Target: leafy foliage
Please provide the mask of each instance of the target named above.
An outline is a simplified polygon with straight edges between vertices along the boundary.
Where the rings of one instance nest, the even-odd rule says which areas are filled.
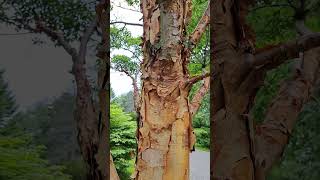
[[[112,68],[113,68],[118,71],[124,73],[128,76],[136,79],[140,72],[140,66],[141,58],[142,54],[140,45],[141,43],[141,38],[139,37],[132,37],[131,33],[128,31],[126,27],[120,28],[114,26],[113,28],[112,26],[110,32],[111,36],[111,49],[120,49],[124,50],[130,54],[132,55],[116,54],[114,55],[111,60]]]
[[[282,159],[280,163],[275,167],[271,171],[268,178],[270,180],[296,180],[301,179],[312,180],[320,178],[318,171],[316,171],[319,167],[319,146],[317,142],[319,142],[319,109],[320,107],[316,97],[315,99],[305,106],[303,111],[299,116],[298,122],[291,137]],[[294,24],[297,16],[297,11],[301,5],[299,0],[288,1],[282,0],[259,0],[256,6],[252,8],[251,12],[248,19],[251,24],[255,29],[257,37],[257,47],[259,48],[269,44],[273,45],[296,37],[297,35]],[[253,110],[254,119],[260,122],[264,119],[265,114],[265,110],[277,93],[282,80],[286,79],[290,74],[290,63],[286,63],[278,68],[268,72],[265,83],[258,92]],[[306,26],[312,30],[316,31],[320,31],[319,17],[319,13],[316,9],[320,6],[320,2],[312,1],[306,1],[307,11],[305,15]],[[315,96],[319,98],[319,94]]]
[[[0,135],[0,179],[12,180],[16,180],[20,179],[29,180],[37,179],[42,180],[69,180],[71,179],[70,175],[63,174],[64,167],[60,166],[55,166],[49,165],[47,161],[41,158],[40,154],[41,155],[43,151],[43,146],[36,146],[30,145],[31,141],[25,134],[24,137],[16,137],[6,136]]]
[[[210,96],[209,91],[204,97],[201,104],[200,108],[194,116],[192,121],[194,129],[196,136],[196,147],[198,147],[204,149],[209,149],[210,147]],[[189,97],[191,100],[197,90],[200,86],[201,82],[193,86]]]
[[[72,178],[70,176],[63,173],[64,167],[62,166],[53,166],[49,164],[47,160],[46,160],[41,157],[44,151],[45,147],[41,145],[35,145],[31,136],[27,133],[23,131],[23,129],[18,127],[9,119],[5,126],[0,127],[0,179],[12,180],[16,180],[20,179],[29,180],[37,179],[42,180],[68,180]],[[16,106],[14,99],[6,84],[3,83],[3,72],[0,75],[1,82],[0,89],[1,95],[0,114],[4,116],[0,117],[1,123],[3,120],[3,118],[10,117],[10,119],[12,115]]]
[[[269,180],[316,180],[320,178],[320,172],[316,170],[320,169],[320,144],[319,146],[320,138],[319,128],[320,126],[320,115],[319,111],[320,107],[320,91],[314,96],[313,100],[306,105],[300,116],[292,137],[291,136],[290,142],[285,152],[283,161],[276,167],[274,169],[270,175]]]
[[[135,77],[139,72],[139,64],[131,60],[128,56],[122,55],[115,55],[112,59],[113,68],[121,72],[127,73],[125,74],[129,76],[130,77]]]
[[[46,158],[48,158],[51,163],[56,163],[60,164],[66,161],[78,160],[80,157],[80,152],[77,141],[76,136],[77,133],[76,128],[76,124],[73,118],[74,96],[65,92],[51,103],[47,104],[40,104],[33,109],[26,112],[17,114],[12,121],[14,124],[22,129],[22,128],[33,137],[36,144],[42,144],[46,146],[50,151],[45,152]]]
[[[128,169],[133,165],[127,162],[133,159],[136,148],[136,142],[135,138],[136,130],[136,122],[134,118],[128,114],[124,113],[122,109],[118,104],[112,103],[110,107],[110,120],[111,124],[110,131],[110,141],[111,153],[118,173],[121,179],[129,179],[130,173]]]
[[[74,96],[71,94],[65,93],[50,103],[40,103],[32,109],[25,112],[21,112],[14,116],[14,118],[10,120],[10,126],[19,129],[23,129],[22,133],[27,133],[32,139],[32,143],[38,145],[43,145],[49,150],[44,150],[41,155],[50,162],[48,163],[54,164],[65,165],[64,172],[71,175],[73,180],[74,179],[80,180],[85,178],[85,167],[81,157],[79,148],[76,137],[76,125],[73,119]]]
[[[190,62],[188,66],[190,71],[191,75],[199,75],[204,69],[207,71],[209,70],[210,54],[209,49],[210,51],[210,46],[209,42],[210,36],[209,29],[208,27],[206,31],[204,34],[197,45],[196,46],[193,50],[191,56]],[[203,14],[209,2],[208,0],[193,0],[192,3],[193,4],[192,9],[192,15],[191,19],[187,28],[187,33],[190,35],[193,31],[197,25]]]
[[[59,30],[64,33],[66,40],[71,41],[78,40],[80,36],[80,32],[88,25],[93,18],[94,9],[95,3],[90,3],[86,1],[81,0],[77,1],[71,0],[26,0],[22,1],[16,0],[7,0],[3,5],[7,11],[6,12],[6,16],[2,17],[0,20],[10,25],[14,25],[18,30],[24,29],[31,25],[31,26],[37,22],[35,21],[40,21],[47,27],[53,30]]]

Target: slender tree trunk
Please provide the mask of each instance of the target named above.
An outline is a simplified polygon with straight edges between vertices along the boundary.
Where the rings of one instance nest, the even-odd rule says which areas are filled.
[[[304,104],[308,99],[316,77],[319,70],[319,49],[314,49],[307,52],[306,57],[304,61],[300,60],[298,68],[294,70],[292,78],[284,82],[277,96],[268,108],[266,117],[263,123],[256,126],[253,125],[253,120],[249,115],[258,89],[263,82],[267,70],[275,67],[285,60],[298,57],[300,46],[305,48],[317,41],[297,43],[288,43],[261,54],[254,54],[254,49],[252,45],[254,40],[249,28],[245,23],[245,18],[249,5],[248,1],[217,0],[212,3],[213,30],[212,39],[213,47],[212,51],[213,59],[213,65],[211,71],[217,73],[216,78],[212,79],[211,86],[213,93],[211,101],[213,105],[211,109],[212,121],[212,133],[213,137],[212,146],[213,150],[212,167],[213,180],[224,180],[228,179],[237,180],[264,180],[268,172],[274,163],[279,160],[288,142],[289,136],[293,129],[296,119]],[[253,66],[258,62],[267,59],[267,62],[259,66]],[[313,56],[309,55],[312,50]]]
[[[133,78],[132,77],[133,93],[134,109],[137,114],[139,114],[141,104],[140,100],[140,96],[137,80],[137,76]]]
[[[76,107],[74,115],[76,122],[77,120],[78,137],[78,141],[81,151],[83,158],[87,165],[87,180],[103,180],[103,173],[100,168],[98,168],[99,164],[98,159],[97,161],[96,156],[97,152],[98,154],[100,137],[99,130],[99,124],[96,110],[95,110],[92,98],[91,87],[88,80],[86,76],[84,64],[76,63],[74,66],[74,72],[77,85]]]
[[[135,176],[135,179],[144,180],[184,180],[189,179],[189,153],[194,141],[194,136],[191,128],[190,115],[188,101],[188,96],[190,88],[187,84],[187,75],[186,62],[187,58],[182,44],[185,31],[186,22],[190,17],[190,1],[173,1],[165,0],[161,1],[151,0],[142,0],[141,4],[143,15],[144,24],[143,47],[144,56],[142,68],[142,77],[143,83],[141,95],[141,101],[139,133],[138,153]]]
[[[110,87],[109,89],[110,81],[109,72],[110,66],[108,48],[109,50],[109,34],[107,26],[109,21],[109,3],[103,0],[96,6],[96,17],[93,22],[92,25],[87,28],[82,38],[78,54],[72,56],[73,58],[73,74],[74,74],[77,86],[76,106],[75,113],[75,120],[77,121],[78,135],[78,140],[82,155],[87,167],[87,180],[106,180],[110,178],[112,180],[119,180],[110,152],[108,131],[109,121],[109,103],[107,102],[110,98]],[[100,107],[95,107],[92,97],[93,95],[89,81],[86,74],[85,62],[87,46],[90,37],[94,30],[98,25],[102,31],[102,40],[101,45],[102,45],[97,54],[101,61],[101,66],[98,72],[99,102]],[[108,169],[110,169],[110,174],[108,170]]]

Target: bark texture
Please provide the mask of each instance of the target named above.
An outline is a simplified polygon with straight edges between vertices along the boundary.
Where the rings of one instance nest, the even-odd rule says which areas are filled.
[[[216,0],[211,4],[212,21],[212,49],[211,54],[213,58],[211,71],[217,74],[215,79],[211,81],[212,94],[211,99],[212,105],[211,109],[212,125],[212,142],[211,146],[213,150],[212,165],[211,169],[212,179],[219,180],[264,180],[267,173],[275,162],[279,160],[288,142],[289,136],[292,131],[298,115],[304,104],[310,96],[312,88],[314,84],[320,68],[320,49],[315,47],[319,46],[319,38],[317,33],[309,34],[302,37],[295,41],[290,42],[277,46],[272,49],[254,54],[255,51],[253,45],[254,40],[252,32],[245,21],[249,6],[252,2],[248,1]],[[299,57],[300,52],[305,50],[305,56],[299,60],[291,78],[287,80],[283,83],[277,96],[268,108],[267,114],[263,123],[256,126],[253,123],[253,119],[249,116],[257,91],[262,84],[267,70],[275,67],[287,60]]]
[[[212,86],[214,94],[212,95],[213,105],[212,111],[213,119],[213,151],[213,174],[214,179],[252,180],[254,171],[250,151],[250,140],[248,132],[248,123],[247,118],[243,115],[247,114],[251,105],[250,103],[251,95],[255,89],[253,84],[243,83],[250,81],[245,79],[249,77],[251,82],[256,82],[257,76],[250,75],[250,70],[245,60],[253,57],[237,46],[244,43],[239,41],[238,35],[240,32],[235,31],[237,25],[235,17],[240,15],[233,11],[235,4],[230,0],[218,0],[213,3],[212,17],[215,17],[212,24],[214,41],[213,44],[214,61],[212,67],[212,72],[217,72],[218,74]]]
[[[187,51],[183,44],[185,40],[185,28],[187,23],[191,16],[191,0],[174,1],[164,0],[160,1],[152,0],[142,0],[141,7],[143,14],[144,26],[143,43],[143,50],[142,79],[143,83],[141,93],[141,102],[139,132],[138,154],[135,174],[134,175],[135,179],[144,180],[184,180],[189,179],[189,153],[195,141],[195,137],[192,131],[191,120],[188,98],[190,87],[188,83],[188,72],[186,67],[187,59]]]

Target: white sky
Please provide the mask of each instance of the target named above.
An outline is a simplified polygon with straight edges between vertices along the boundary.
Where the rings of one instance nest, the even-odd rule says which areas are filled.
[[[139,7],[129,7],[125,1],[126,0],[111,0],[111,2],[114,8],[110,13],[111,17],[111,22],[114,21],[121,21],[135,23],[141,23],[142,25],[142,21],[143,20],[139,21],[142,17],[141,13],[125,9],[123,8],[134,9],[139,10]],[[111,69],[110,74],[111,86],[115,92],[116,96],[126,93],[133,89],[132,86],[132,80],[123,73],[117,72],[115,70]],[[138,26],[133,26],[127,25],[128,30],[132,33],[133,36],[141,36],[143,32],[143,31],[142,27]],[[111,56],[117,54],[122,54],[129,55],[131,54],[123,50],[114,50],[116,51],[111,51]],[[125,8],[116,7],[120,6]],[[119,26],[124,26],[120,24],[119,24]]]

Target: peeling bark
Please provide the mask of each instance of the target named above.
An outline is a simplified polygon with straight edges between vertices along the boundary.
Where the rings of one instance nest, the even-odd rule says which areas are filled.
[[[195,141],[195,137],[192,128],[188,98],[190,87],[188,83],[189,77],[188,70],[185,68],[188,61],[187,47],[184,47],[185,35],[185,28],[191,16],[191,0],[173,1],[164,0],[160,1],[152,0],[142,0],[141,5],[144,23],[143,46],[142,81],[140,118],[139,133],[138,154],[135,172],[133,178],[141,180],[185,180],[189,179],[189,153],[193,146]]]
[[[214,56],[213,67],[213,71],[218,73],[216,80],[212,85],[214,93],[213,98],[212,118],[213,135],[212,139],[213,157],[212,169],[213,179],[221,179],[249,180],[253,179],[253,168],[252,159],[250,151],[250,141],[248,131],[248,119],[242,115],[247,114],[251,105],[249,100],[251,96],[250,92],[252,92],[251,86],[245,86],[243,83],[250,72],[246,59],[251,58],[250,54],[239,48],[238,44],[243,44],[238,37],[235,26],[240,24],[235,23],[234,14],[232,14],[235,4],[230,0],[218,0],[213,3],[212,17],[214,17],[212,26],[213,32],[211,37],[215,37],[213,41],[213,50]],[[242,26],[237,29],[243,29]]]

